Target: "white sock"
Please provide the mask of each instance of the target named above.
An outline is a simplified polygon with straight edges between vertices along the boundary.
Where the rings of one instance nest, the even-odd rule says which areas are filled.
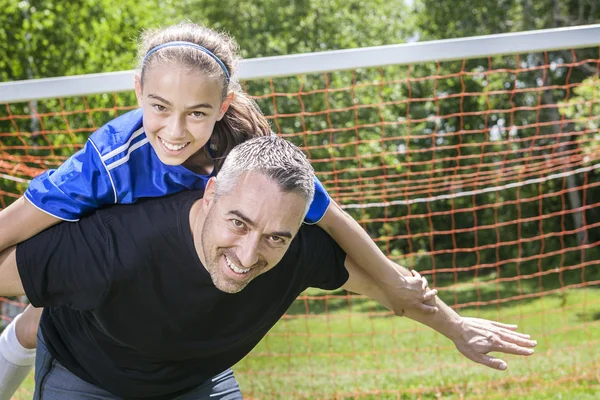
[[[26,349],[18,341],[15,328],[16,322],[21,316],[20,313],[5,329],[0,336],[0,400],[10,400],[12,396],[16,391],[30,372],[35,361],[35,349]]]

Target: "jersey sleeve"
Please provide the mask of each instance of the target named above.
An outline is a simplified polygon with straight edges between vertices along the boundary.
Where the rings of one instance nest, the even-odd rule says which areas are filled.
[[[57,218],[67,221],[76,221],[82,216],[105,205],[116,203],[115,189],[110,176],[93,142],[89,139],[83,148],[67,160],[57,170],[49,170],[33,179],[25,193],[25,197],[37,208]]]
[[[315,191],[314,198],[310,206],[307,214],[304,220],[304,223],[309,224],[316,224],[322,219],[326,212],[329,206],[331,201],[330,196],[316,176],[314,177]]]
[[[334,290],[339,288],[345,284],[349,276],[348,272],[345,267],[346,254],[333,239],[324,230],[317,226],[302,226],[299,235],[301,235],[301,244],[302,260],[304,267],[308,269],[307,276],[306,286],[311,287],[320,288],[326,290]]]
[[[114,245],[108,236],[100,219],[95,214],[81,219],[78,223],[60,223],[17,245],[16,252],[17,266],[25,293],[33,306],[42,307],[67,306],[77,310],[93,310],[98,306],[110,288],[113,274],[111,269],[115,265],[114,252]]]

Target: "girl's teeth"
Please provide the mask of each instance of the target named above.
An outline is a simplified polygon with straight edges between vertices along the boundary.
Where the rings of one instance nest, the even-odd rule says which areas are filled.
[[[176,151],[180,150],[186,146],[187,146],[187,143],[179,145],[175,145],[165,142],[162,138],[160,139],[163,145],[168,149],[172,151]]]

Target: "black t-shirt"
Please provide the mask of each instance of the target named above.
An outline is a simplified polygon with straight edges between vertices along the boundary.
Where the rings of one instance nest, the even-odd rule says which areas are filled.
[[[172,196],[141,201],[134,205],[121,205],[101,210],[75,223],[62,223],[17,246],[17,264],[26,294],[33,305],[46,307],[41,322],[41,329],[51,354],[72,373],[123,398],[168,399],[193,389],[243,358],[281,317],[299,294],[308,287],[336,290],[346,282],[348,274],[344,266],[345,254],[327,234],[316,226],[303,226],[280,263],[269,271],[257,277],[238,294],[220,292],[212,283],[195,250],[189,220],[191,205],[202,196],[202,192],[184,192]]]

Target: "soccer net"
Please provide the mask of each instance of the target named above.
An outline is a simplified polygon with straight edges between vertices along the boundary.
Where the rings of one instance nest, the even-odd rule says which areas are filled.
[[[593,390],[599,386],[600,291],[600,208],[596,199],[600,198],[600,81],[599,26],[495,36],[245,61],[242,67],[243,84],[270,120],[274,131],[303,148],[332,197],[360,222],[383,251],[397,263],[417,270],[440,290],[440,297],[462,314],[512,322],[538,340],[537,354],[529,359],[507,356],[509,371],[499,374],[462,358],[449,340],[407,319],[397,317],[367,299],[341,291],[309,290],[297,299],[284,318],[247,358],[236,366],[236,374],[247,398],[520,398],[548,390]],[[88,135],[108,121],[136,107],[131,72],[104,76],[113,85],[97,90],[89,77],[70,81],[52,80],[0,85],[0,207],[5,207],[24,192],[30,179],[46,169],[56,167],[83,145]],[[21,304],[16,299],[2,299],[5,305]],[[4,306],[3,320],[11,318]]]

